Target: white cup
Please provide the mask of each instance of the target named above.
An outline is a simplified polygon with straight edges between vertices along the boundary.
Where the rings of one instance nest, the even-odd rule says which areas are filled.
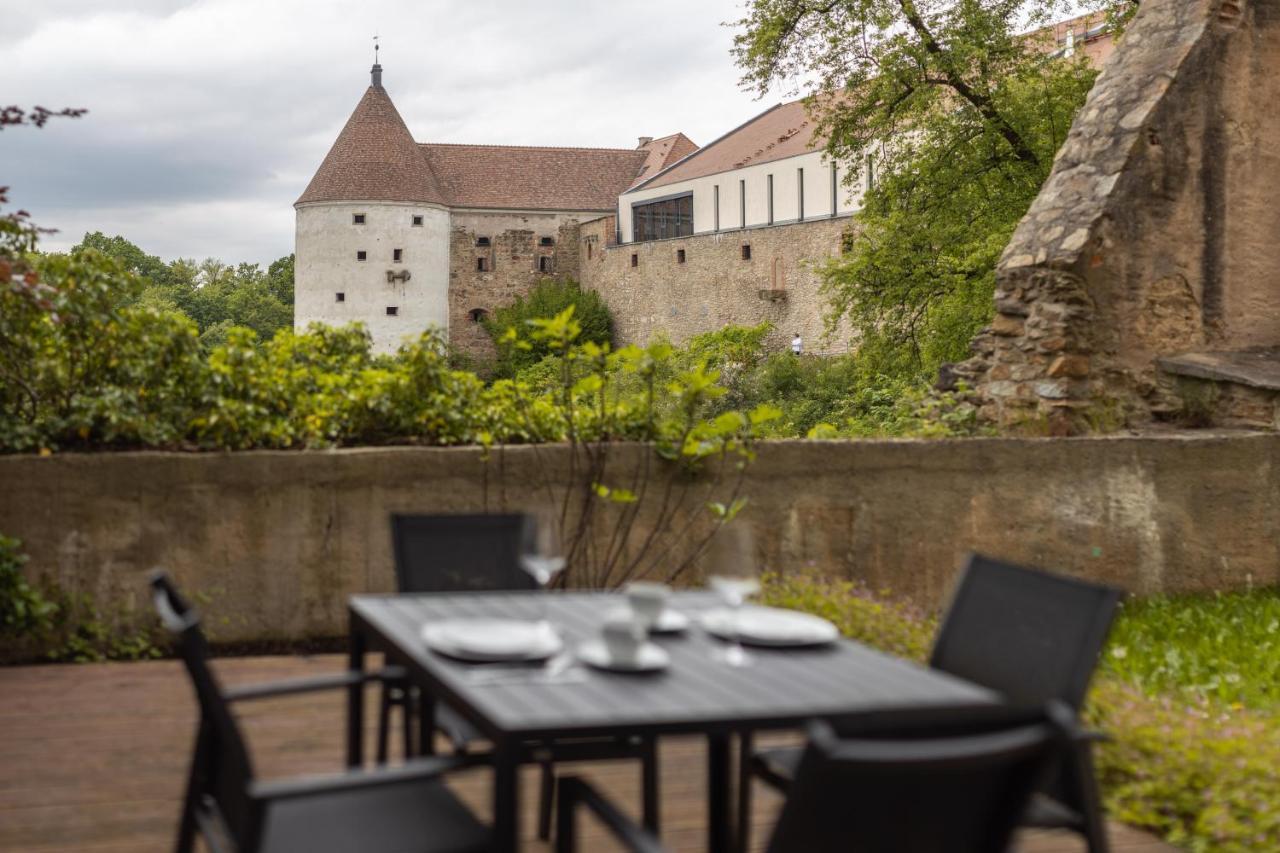
[[[620,663],[627,664],[634,662],[647,637],[647,632],[643,625],[634,618],[633,614],[627,611],[617,611],[607,616],[602,626],[602,636],[607,651],[611,659]]]
[[[641,581],[630,582],[626,589],[627,600],[636,619],[646,630],[652,629],[659,621],[666,607],[670,592],[669,587],[660,583]]]

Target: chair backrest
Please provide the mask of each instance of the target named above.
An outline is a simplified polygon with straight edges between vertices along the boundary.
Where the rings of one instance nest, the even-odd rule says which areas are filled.
[[[253,834],[248,788],[253,776],[253,770],[242,734],[229,708],[216,675],[210,667],[207,643],[200,629],[198,614],[179,593],[167,573],[155,570],[149,578],[154,604],[163,625],[171,633],[194,686],[200,712],[200,725],[192,765],[193,805],[199,804],[213,813],[240,848],[244,849],[248,837]],[[201,823],[207,815],[196,814]]]
[[[918,718],[914,732],[900,726],[893,737],[838,738],[827,723],[811,724],[810,737],[769,844],[770,853],[803,850],[809,853],[912,851],[918,853],[994,853],[1006,850],[1030,796],[1049,770],[1054,757],[1072,735],[1071,713],[1061,706],[1051,712],[992,712],[982,727],[966,735],[938,737]]]
[[[932,668],[951,673],[1003,693],[1012,705],[1036,708],[1056,699],[1079,711],[1114,617],[1122,593],[1109,587],[1014,565],[974,554],[969,561],[939,630],[930,661]]]
[[[520,557],[532,542],[534,528],[532,518],[521,514],[462,514],[412,515],[392,514],[392,533],[397,583],[400,592],[484,591],[525,590],[536,588],[536,581],[520,566]]]

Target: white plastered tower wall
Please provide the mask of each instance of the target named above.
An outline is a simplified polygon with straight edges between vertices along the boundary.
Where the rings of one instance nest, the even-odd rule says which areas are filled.
[[[365,323],[373,339],[373,352],[392,353],[407,339],[415,338],[432,325],[448,332],[449,314],[449,262],[451,218],[447,207],[418,203],[375,201],[341,201],[298,204],[296,213],[295,328],[300,331],[315,322],[339,327],[357,321]],[[401,249],[401,261],[395,262],[394,250]],[[363,215],[364,223],[356,224],[355,215]],[[358,260],[358,253],[364,251],[366,260]],[[414,225],[415,217],[421,217],[421,225]]]

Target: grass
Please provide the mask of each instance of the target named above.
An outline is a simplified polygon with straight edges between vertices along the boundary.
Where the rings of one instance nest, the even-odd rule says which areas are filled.
[[[1122,609],[1084,712],[1088,721],[1114,738],[1095,751],[1098,773],[1109,814],[1126,823],[1155,831],[1171,843],[1194,852],[1280,850],[1280,646],[1280,590],[1270,589],[1238,593],[1131,600]],[[937,625],[925,614],[854,583],[804,576],[767,579],[762,597],[765,603],[808,611],[832,620],[848,637],[914,660],[925,660]]]

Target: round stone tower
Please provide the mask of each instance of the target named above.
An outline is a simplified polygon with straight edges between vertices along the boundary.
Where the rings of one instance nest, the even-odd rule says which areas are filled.
[[[296,201],[295,330],[316,322],[339,326],[361,320],[372,333],[374,352],[392,352],[408,337],[414,337],[433,324],[447,332],[448,312],[450,215],[441,186],[381,83],[381,65],[373,65],[372,82],[302,196]]]

